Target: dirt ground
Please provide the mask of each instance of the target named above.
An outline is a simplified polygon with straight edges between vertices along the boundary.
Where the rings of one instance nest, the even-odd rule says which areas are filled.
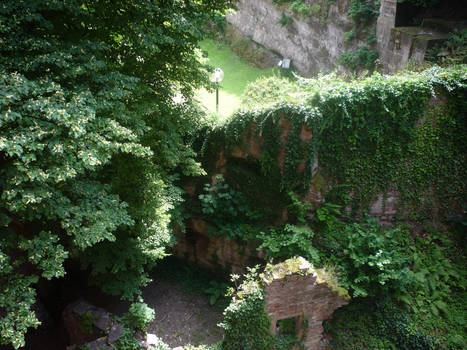
[[[173,347],[189,344],[196,345],[215,343],[222,339],[223,330],[216,325],[222,321],[222,312],[215,307],[210,306],[207,296],[191,294],[183,291],[181,287],[176,285],[165,282],[160,282],[154,281],[143,292],[143,296],[146,303],[155,309],[156,315],[154,322],[150,326],[149,331],[159,336],[168,344]]]
[[[222,311],[217,307],[209,305],[208,296],[191,293],[184,290],[181,285],[165,281],[155,280],[143,289],[143,298],[146,303],[155,310],[155,319],[150,326],[148,332],[155,334],[172,347],[182,346],[187,344],[198,345],[215,343],[222,339],[223,330],[216,325],[223,320]],[[91,302],[119,316],[128,311],[129,303],[122,301],[117,298],[107,296],[94,294],[86,298]]]

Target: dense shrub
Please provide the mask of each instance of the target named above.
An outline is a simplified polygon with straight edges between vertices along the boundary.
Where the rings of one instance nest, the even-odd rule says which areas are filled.
[[[375,49],[371,49],[366,45],[361,45],[358,49],[354,50],[350,50],[343,53],[339,56],[338,61],[340,64],[352,70],[363,69],[373,70],[375,66],[376,59],[378,58],[378,53]]]
[[[216,175],[216,185],[205,184],[204,189],[204,193],[199,195],[203,214],[215,226],[209,233],[219,235],[225,235],[229,238],[241,238],[248,237],[252,231],[251,222],[261,216],[258,211],[251,208],[248,204],[243,195],[232,188],[226,183],[222,175]]]
[[[255,238],[261,242],[261,245],[257,249],[265,249],[267,258],[290,258],[296,256],[300,256],[304,257],[308,260],[315,262],[319,261],[318,253],[316,249],[313,245],[313,239],[314,233],[308,226],[298,226],[287,224],[283,227],[273,228],[265,232],[260,232]]]
[[[350,3],[349,10],[348,14],[351,19],[360,24],[366,24],[374,18],[379,12],[375,5],[375,1],[369,0],[351,0]]]
[[[407,247],[404,238],[408,233],[397,229],[383,229],[378,223],[376,219],[368,219],[367,221],[350,223],[345,223],[334,219],[330,225],[322,230],[318,243],[324,259],[329,263],[338,267],[341,274],[341,282],[344,287],[352,291],[355,297],[403,292],[410,281],[410,276],[408,267],[411,260],[406,251]]]
[[[271,321],[265,310],[265,296],[257,277],[256,270],[251,269],[244,283],[240,286],[238,291],[231,303],[226,309],[224,313],[224,319],[221,325],[225,330],[223,345],[223,350],[236,350],[240,349],[257,350],[269,350],[273,349],[275,341],[274,337],[270,334],[270,327]]]
[[[354,349],[387,349],[424,350],[434,349],[434,345],[431,337],[421,333],[410,319],[404,310],[394,307],[389,299],[380,299],[368,298],[354,300],[348,305],[336,311],[333,316],[333,319],[324,323],[324,327],[330,339],[330,347],[333,349],[349,350]]]
[[[154,319],[155,314],[153,309],[143,302],[137,302],[131,304],[128,312],[122,316],[121,321],[124,327],[123,331],[117,342],[112,346],[117,350],[141,350],[144,348],[138,339],[137,334],[138,332],[144,334],[150,324]],[[171,350],[171,348],[160,339],[153,348],[155,350]]]
[[[131,303],[128,313],[124,316],[123,320],[126,325],[135,329],[143,331],[146,330],[150,323],[154,320],[155,314],[154,309],[151,308],[146,304],[142,302],[135,303]]]

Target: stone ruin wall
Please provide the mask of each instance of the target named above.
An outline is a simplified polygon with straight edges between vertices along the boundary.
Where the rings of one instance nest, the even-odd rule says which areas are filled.
[[[229,239],[225,236],[208,235],[208,223],[200,218],[190,218],[187,223],[187,233],[174,232],[177,236],[177,243],[172,249],[172,254],[177,257],[209,270],[230,270],[234,273],[244,273],[246,266],[251,266],[264,261],[264,252],[258,251],[254,241],[240,242]],[[255,136],[256,125],[252,124],[250,131],[246,132],[242,143],[233,149],[229,154],[219,153],[215,170],[211,175],[212,183],[215,183],[217,174],[225,174],[229,165],[229,159],[245,159],[249,157],[259,160],[261,156],[262,138]],[[393,191],[383,194],[379,194],[370,208],[370,215],[379,218],[381,223],[389,225],[397,211],[398,194]],[[318,206],[322,204],[325,192],[329,189],[326,184],[330,179],[323,179],[320,172],[319,159],[315,156],[313,168],[313,176],[309,191],[303,199]],[[282,119],[278,122],[283,130],[280,136],[282,143],[286,144],[292,124],[289,120]],[[307,126],[303,124],[300,136],[302,142],[309,142],[313,136]],[[286,154],[285,148],[278,151],[277,161],[282,172]],[[282,213],[276,225],[284,225],[287,221],[288,215],[287,208],[282,208]],[[195,195],[196,189],[193,184],[187,183],[185,189],[189,195]],[[297,166],[297,173],[304,171],[304,163]],[[319,183],[324,182],[324,187]]]
[[[377,22],[377,45],[379,56],[379,60],[386,72],[393,72],[404,68],[411,63],[420,64],[424,62],[426,50],[435,45],[441,45],[445,40],[449,38],[449,31],[453,28],[444,28],[442,31],[438,26],[437,22],[445,22],[432,19],[424,19],[420,27],[396,27],[397,0],[381,0],[380,13]]]
[[[327,281],[321,280],[316,272],[306,260],[302,258],[298,258],[289,260],[279,265],[296,264],[291,260],[297,260],[300,265],[298,271],[286,272],[278,276],[273,276],[267,282],[265,289],[265,307],[268,314],[272,318],[271,331],[275,335],[277,321],[290,318],[295,318],[295,328],[297,337],[303,344],[306,350],[318,350],[325,349],[325,342],[323,338],[324,331],[322,322],[331,318],[334,311],[344,305],[348,304],[350,298],[346,295],[339,294],[336,289],[329,285]]]
[[[388,47],[391,36],[391,31],[395,26],[396,15],[397,5],[397,0],[382,0],[380,7],[380,12],[379,16],[377,20],[376,32],[377,42],[377,47],[381,62],[387,62],[391,54],[388,50]]]
[[[233,273],[243,274],[247,266],[253,266],[263,261],[264,255],[256,250],[256,246],[251,242],[238,242],[233,240],[229,240],[226,236],[211,236],[208,234],[207,223],[199,218],[193,218],[188,220],[187,225],[187,233],[174,232],[177,236],[177,242],[172,250],[172,254],[180,259],[187,261],[207,270],[216,271],[229,270]]]

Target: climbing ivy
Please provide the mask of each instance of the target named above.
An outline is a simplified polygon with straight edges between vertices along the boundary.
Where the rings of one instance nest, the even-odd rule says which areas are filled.
[[[274,338],[269,331],[271,321],[265,309],[265,295],[258,277],[258,267],[249,270],[244,282],[240,286],[237,293],[230,304],[226,309],[224,313],[224,319],[221,325],[225,330],[224,340],[222,346],[222,350],[254,349],[257,350],[269,350],[274,348]]]
[[[379,194],[395,191],[399,194],[402,218],[422,219],[432,218],[431,211],[440,218],[447,217],[451,209],[460,209],[467,190],[465,178],[467,145],[462,137],[467,131],[465,100],[467,69],[465,65],[448,68],[433,67],[421,73],[405,73],[393,76],[384,76],[376,73],[370,77],[349,82],[333,78],[322,84],[313,79],[307,80],[303,79],[298,83],[307,94],[301,97],[302,103],[282,103],[272,107],[239,112],[231,119],[208,133],[205,137],[205,148],[225,149],[226,155],[236,147],[248,147],[246,140],[256,139],[261,146],[261,157],[252,161],[257,163],[262,174],[268,177],[277,177],[282,192],[294,191],[303,195],[309,190],[311,182],[320,195],[332,197],[335,204],[350,205],[355,214],[366,211]],[[302,140],[302,129],[305,125],[313,137],[308,140]],[[430,98],[439,107],[429,107]],[[282,165],[278,160],[282,153],[283,159]],[[240,192],[247,188],[235,188]]]

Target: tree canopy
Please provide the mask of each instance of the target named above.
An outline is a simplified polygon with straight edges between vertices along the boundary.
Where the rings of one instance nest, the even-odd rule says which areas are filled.
[[[0,210],[0,343],[22,346],[27,329],[39,324],[30,306],[35,302],[34,284],[41,278],[49,279],[65,275],[64,261],[70,257],[79,259],[105,291],[131,298],[148,280],[147,270],[163,253],[171,238],[169,231],[170,211],[180,198],[181,190],[175,185],[176,173],[197,174],[202,172],[187,141],[199,120],[200,113],[191,99],[194,89],[207,82],[207,71],[199,61],[198,41],[204,36],[205,21],[233,6],[234,0],[113,0],[21,0],[7,0],[0,4]]]

